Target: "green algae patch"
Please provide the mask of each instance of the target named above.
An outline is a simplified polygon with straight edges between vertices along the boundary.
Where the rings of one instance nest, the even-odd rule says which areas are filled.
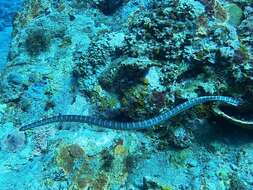
[[[75,190],[92,189],[96,190],[109,189],[110,186],[115,185],[119,185],[124,184],[127,178],[128,174],[126,170],[126,164],[125,160],[128,155],[128,148],[120,142],[114,146],[101,152],[101,155],[89,156],[85,154],[83,149],[77,144],[65,144],[60,146],[57,152],[55,157],[56,165],[60,168],[64,170],[65,174],[65,178],[69,181],[68,190]],[[51,185],[54,181],[46,181],[47,185]]]
[[[70,184],[68,188],[68,190],[78,190],[87,189],[91,188],[95,190],[106,189],[108,178],[103,172],[97,172],[96,169],[90,167],[89,163],[89,159],[85,156],[84,151],[78,144],[72,144],[68,145],[61,146],[56,156],[56,161],[58,166],[63,169],[69,178],[70,180]]]
[[[228,14],[228,23],[234,26],[236,26],[240,25],[243,15],[243,12],[241,8],[234,3],[229,3],[229,4],[225,6],[225,8]]]
[[[116,146],[114,150],[114,153],[117,155],[122,155],[127,153],[127,151],[126,147],[120,144]]]
[[[58,167],[59,166],[67,173],[68,173],[72,172],[76,161],[77,161],[82,158],[84,154],[84,150],[77,144],[71,144],[73,145],[68,145],[61,148],[60,149],[58,153],[56,159]]]
[[[178,151],[174,153],[169,156],[169,164],[170,164],[176,168],[186,168],[188,165],[189,159],[190,161],[192,157],[193,159],[193,154],[189,149],[185,149],[185,150]]]
[[[174,190],[174,188],[170,186],[166,186],[162,187],[162,190]]]
[[[77,176],[73,181],[75,182],[70,186],[69,190],[71,189],[72,190],[76,189],[79,190],[87,189],[100,190],[107,189],[108,181],[108,177],[105,173],[101,172],[102,173],[99,173],[97,177],[91,176],[85,177]]]

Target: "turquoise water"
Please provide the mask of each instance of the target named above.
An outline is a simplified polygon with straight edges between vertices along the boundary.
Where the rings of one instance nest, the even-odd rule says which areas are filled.
[[[0,190],[148,190],[253,190],[253,55],[253,0],[247,0],[159,0],[40,0],[6,1],[0,0],[0,168]]]
[[[2,69],[6,65],[8,53],[10,45],[11,39],[11,33],[12,29],[11,27],[8,27],[4,28],[4,30],[0,32],[0,41],[4,43],[1,43],[0,50],[0,54],[1,58],[0,63],[0,68]]]
[[[0,43],[1,41],[0,48],[0,58],[1,56],[0,63],[0,69],[3,69],[7,61],[7,58],[11,40],[12,24],[13,18],[17,11],[18,10],[21,8],[22,4],[20,1],[8,1],[2,0],[0,3]]]

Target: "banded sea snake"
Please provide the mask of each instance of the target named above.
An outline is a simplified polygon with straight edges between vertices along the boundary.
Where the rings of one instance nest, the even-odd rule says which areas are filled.
[[[172,109],[166,112],[152,118],[146,120],[133,122],[118,122],[110,120],[106,120],[99,118],[89,116],[75,115],[59,115],[46,118],[39,120],[23,126],[18,130],[23,131],[30,129],[37,128],[37,127],[57,122],[74,122],[85,123],[93,125],[96,125],[105,128],[120,130],[132,130],[145,129],[150,128],[161,123],[182,112],[194,106],[204,103],[214,101],[219,101],[233,106],[237,106],[241,103],[240,102],[239,100],[231,97],[223,96],[201,96],[203,97],[198,97],[190,100],[178,105]]]

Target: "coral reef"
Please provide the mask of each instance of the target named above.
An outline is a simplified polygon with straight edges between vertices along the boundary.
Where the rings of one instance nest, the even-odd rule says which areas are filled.
[[[12,40],[7,64],[0,76],[0,136],[1,140],[0,159],[0,189],[50,189],[54,190],[63,189],[208,189],[253,189],[252,164],[252,133],[212,114],[212,103],[198,106],[150,130],[130,131],[116,131],[78,123],[62,123],[52,124],[48,127],[22,133],[16,133],[21,124],[26,124],[39,119],[61,114],[66,115],[71,114],[95,116],[101,119],[108,119],[118,121],[134,121],[143,120],[167,111],[185,101],[202,96],[213,95],[239,97],[246,101],[245,105],[237,110],[229,110],[227,114],[242,120],[251,115],[247,114],[252,106],[253,40],[253,15],[252,0],[125,0],[97,0],[93,1],[83,0],[25,0],[23,9],[17,13],[13,22]],[[9,25],[11,21],[1,20],[0,25]],[[5,10],[0,8],[0,19]]]
[[[63,168],[66,173],[69,173],[73,171],[74,167],[75,161],[79,159],[83,156],[84,152],[83,149],[76,144],[74,144],[62,148],[59,152],[56,159],[57,160],[57,164],[62,168]]]

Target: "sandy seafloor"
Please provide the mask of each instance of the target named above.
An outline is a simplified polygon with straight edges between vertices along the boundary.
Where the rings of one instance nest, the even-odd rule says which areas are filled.
[[[21,2],[0,0],[0,183],[0,190],[135,190],[253,190],[253,0],[93,0],[24,0],[21,7]],[[220,104],[222,102],[210,102],[198,105],[177,115],[169,120],[148,129],[136,130],[115,130],[78,122],[56,122],[25,131],[19,131],[20,127],[37,120],[55,115],[87,115],[114,121],[133,122],[147,119],[168,111],[180,103],[203,96],[216,96],[230,96],[242,100],[243,104],[237,107]]]

